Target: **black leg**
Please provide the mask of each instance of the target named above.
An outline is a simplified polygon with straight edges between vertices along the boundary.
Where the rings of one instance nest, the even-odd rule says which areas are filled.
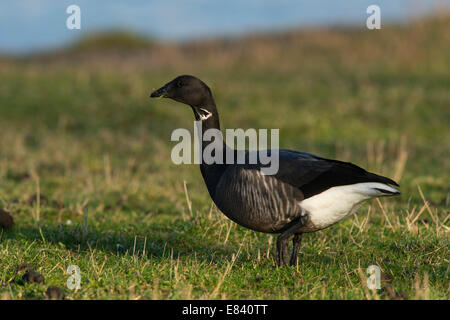
[[[280,235],[277,239],[277,264],[278,266],[282,266],[287,265],[288,261],[288,238],[286,237],[282,237],[282,235]]]
[[[277,242],[277,265],[282,266],[287,265],[289,261],[288,254],[288,238],[292,235],[301,227],[306,223],[307,217],[306,213],[302,212],[300,218],[294,223],[278,237]],[[299,244],[298,242],[297,249],[297,253]],[[291,259],[292,261],[292,256]]]
[[[293,245],[292,254],[290,260],[290,265],[293,266],[297,266],[298,260],[298,253],[302,238],[302,233],[298,233],[300,234],[295,234],[292,241],[293,241]]]

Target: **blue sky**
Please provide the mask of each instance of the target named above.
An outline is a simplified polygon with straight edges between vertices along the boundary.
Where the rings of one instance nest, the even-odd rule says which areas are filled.
[[[450,7],[450,0],[311,0],[307,1],[295,0],[163,0],[8,0],[1,0],[0,5],[0,51],[10,53],[22,53],[59,47],[71,42],[78,37],[90,32],[111,29],[125,29],[134,30],[155,38],[170,40],[183,40],[222,35],[236,35],[244,33],[299,27],[349,24],[365,28],[366,8],[373,3],[381,7],[382,24],[389,21],[405,22],[413,17],[443,6]],[[66,25],[67,14],[65,9],[72,4],[77,4],[81,9],[81,30],[67,30]]]

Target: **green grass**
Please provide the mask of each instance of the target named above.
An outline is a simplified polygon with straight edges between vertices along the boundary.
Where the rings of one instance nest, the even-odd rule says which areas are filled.
[[[212,41],[184,46],[157,44],[127,54],[83,52],[0,61],[3,79],[0,86],[0,206],[9,211],[16,222],[11,230],[0,230],[0,299],[41,299],[48,286],[64,287],[68,299],[389,299],[401,297],[411,299],[449,299],[449,226],[450,76],[450,24],[447,16],[402,27],[384,28],[380,31],[351,30],[294,32],[285,36],[259,36],[231,42]],[[147,93],[178,75],[187,73],[195,74],[210,85],[215,95],[224,128],[280,128],[280,147],[301,150],[353,162],[370,170],[400,180],[402,196],[366,203],[356,215],[328,229],[303,236],[299,267],[274,268],[275,236],[249,231],[231,222],[213,207],[197,167],[193,165],[176,166],[170,162],[170,133],[177,127],[193,128],[192,112],[186,107],[167,100],[150,100]],[[45,277],[45,284],[22,284],[15,268],[21,263],[28,263]],[[366,268],[377,264],[389,280],[383,281],[381,289],[373,293],[365,287]],[[81,270],[81,288],[75,292],[66,288],[68,265],[78,265]]]

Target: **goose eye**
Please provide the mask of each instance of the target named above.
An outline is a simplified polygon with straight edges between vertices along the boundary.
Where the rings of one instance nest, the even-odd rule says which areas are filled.
[[[177,82],[177,87],[182,87],[183,85],[184,84],[180,81]]]

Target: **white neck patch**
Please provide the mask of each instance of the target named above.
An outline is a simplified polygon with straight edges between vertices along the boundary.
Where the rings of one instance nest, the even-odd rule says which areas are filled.
[[[203,108],[199,108],[196,112],[198,115],[201,121],[203,121],[207,119],[212,116],[212,113],[207,110]]]

